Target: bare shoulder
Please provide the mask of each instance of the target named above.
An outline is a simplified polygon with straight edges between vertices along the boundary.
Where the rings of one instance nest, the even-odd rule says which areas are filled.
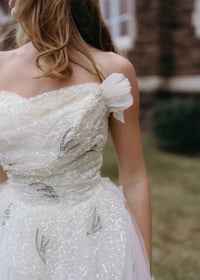
[[[122,73],[129,79],[131,83],[135,83],[136,81],[136,75],[134,67],[132,63],[125,57],[116,53],[110,52],[99,52],[97,55],[97,61],[100,65],[102,67],[103,73],[106,75],[104,76],[108,76],[113,73]]]
[[[122,73],[129,80],[131,87],[131,93],[134,99],[134,113],[135,119],[138,119],[139,105],[139,95],[140,95],[137,78],[135,70],[133,64],[125,57],[121,55],[111,52],[99,52],[95,58],[96,58],[96,62],[100,65],[105,77],[107,77],[113,73]]]
[[[109,73],[110,74],[114,72],[121,72],[125,74],[130,71],[133,70],[133,64],[125,57],[116,53],[110,52],[106,53],[105,54],[105,64],[106,68]]]

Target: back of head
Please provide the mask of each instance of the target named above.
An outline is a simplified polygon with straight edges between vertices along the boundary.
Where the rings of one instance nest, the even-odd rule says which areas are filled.
[[[97,0],[72,0],[71,3],[71,8],[72,16],[77,27],[79,32],[84,40],[90,45],[98,49],[115,52],[116,51],[114,46],[108,29],[102,17],[100,9],[99,1]]]
[[[93,58],[89,51],[88,45],[104,51],[115,51],[110,34],[101,16],[98,0],[31,0],[25,1],[19,0],[19,4],[15,13],[19,24],[18,41],[18,45],[22,45],[26,42],[31,41],[39,53],[35,63],[42,72],[42,76],[47,77],[60,78],[64,77],[72,71],[71,62],[79,63],[74,61],[70,55],[71,52],[75,50],[83,54],[89,59],[93,66],[96,74],[101,78],[99,71],[96,66]],[[47,63],[48,67],[41,63],[42,59]]]

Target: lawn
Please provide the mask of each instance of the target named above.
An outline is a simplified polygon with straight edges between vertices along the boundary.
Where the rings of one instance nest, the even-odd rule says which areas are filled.
[[[144,153],[150,184],[152,201],[153,215],[153,272],[157,280],[195,280],[200,279],[200,158],[195,158],[171,154],[158,150],[155,146],[153,139],[148,135],[143,135],[143,141]],[[104,152],[104,164],[102,170],[103,176],[110,176],[113,181],[117,183],[117,172],[116,161],[114,157],[114,153],[110,140]]]

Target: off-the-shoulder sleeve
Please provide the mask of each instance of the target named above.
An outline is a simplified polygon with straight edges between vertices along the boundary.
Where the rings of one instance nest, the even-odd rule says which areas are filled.
[[[113,113],[114,118],[124,123],[124,117],[123,112],[133,104],[133,98],[131,94],[131,86],[129,80],[121,73],[114,73],[109,76],[101,83],[100,87],[102,91],[102,95],[103,95],[107,105],[110,113]]]

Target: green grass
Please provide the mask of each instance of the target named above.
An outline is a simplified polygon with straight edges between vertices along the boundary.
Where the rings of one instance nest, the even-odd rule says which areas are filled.
[[[143,139],[144,154],[150,183],[152,201],[153,217],[153,272],[157,280],[195,280],[200,279],[200,158],[192,158],[168,153],[158,150],[155,146],[154,142],[150,136],[144,134]],[[104,153],[104,164],[102,170],[102,175],[111,177],[114,182],[117,182],[117,167],[110,139]]]

